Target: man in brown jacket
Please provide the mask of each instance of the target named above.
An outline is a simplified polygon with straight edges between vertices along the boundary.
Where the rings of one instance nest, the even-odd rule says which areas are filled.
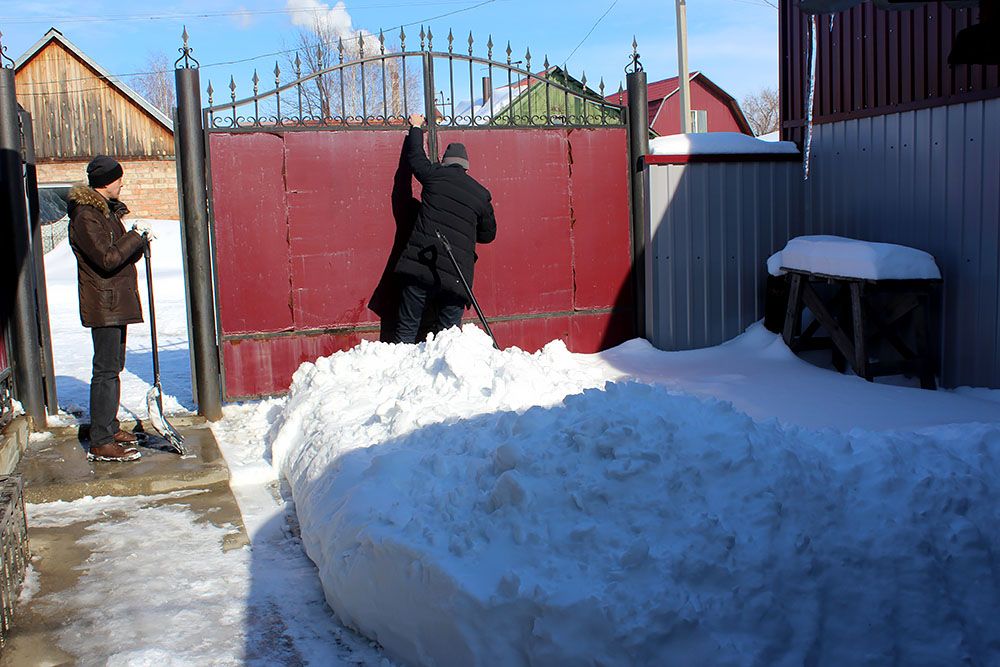
[[[135,264],[143,254],[144,245],[153,237],[148,223],[138,223],[127,232],[121,220],[129,210],[118,198],[122,185],[123,168],[116,160],[106,156],[96,156],[87,167],[89,186],[79,185],[71,190],[68,198],[69,240],[78,262],[79,299],[81,320],[85,327],[91,328],[94,350],[92,379],[90,389],[90,411],[91,419],[89,460],[124,462],[139,459],[142,455],[134,446],[137,440],[135,435],[121,430],[117,416],[120,398],[120,374],[125,365],[126,325],[143,321],[139,297]]]

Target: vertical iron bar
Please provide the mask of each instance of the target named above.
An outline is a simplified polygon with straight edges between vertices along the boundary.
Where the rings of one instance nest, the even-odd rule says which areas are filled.
[[[341,122],[346,126],[348,123],[347,119],[345,89],[344,76],[345,68],[342,63],[338,71],[338,76],[340,84],[341,102]]]
[[[548,59],[546,54],[543,64],[545,79],[545,93],[546,115],[545,125],[548,126],[552,125],[551,113],[550,90],[550,67]]]
[[[2,245],[8,255],[1,264],[7,266],[9,273],[0,284],[0,289],[9,289],[9,304],[5,303],[0,326],[11,323],[10,331],[13,335],[13,353],[10,361],[13,368],[16,396],[33,422],[35,429],[45,428],[47,422],[44,404],[44,393],[41,381],[41,361],[38,341],[31,241],[22,172],[21,139],[16,98],[14,69],[0,66],[0,232],[8,237]]]
[[[404,119],[408,117],[409,113],[408,106],[407,86],[406,65],[406,55],[401,56],[402,63],[401,67],[402,71],[402,79],[401,83],[403,94],[403,106],[402,115]]]
[[[568,90],[569,84],[569,76],[567,70],[563,69],[563,77],[564,107],[564,118],[563,125],[570,125],[569,96]]]
[[[31,231],[34,266],[35,289],[37,305],[39,340],[43,377],[45,402],[50,415],[58,414],[58,405],[53,357],[44,261],[44,248],[41,226],[35,151],[33,140],[33,126],[31,116],[27,111],[19,111],[24,145],[25,169],[25,185],[27,196],[29,219],[29,227]]]
[[[432,162],[438,162],[439,156],[437,142],[437,125],[434,86],[433,57],[431,51],[424,51],[422,55],[424,80],[424,102],[427,128],[428,150],[429,156]]]
[[[177,98],[177,144],[180,148],[177,157],[182,187],[181,200],[183,229],[187,258],[185,282],[187,286],[193,326],[191,339],[194,350],[198,411],[211,422],[222,418],[219,350],[217,346],[213,277],[208,220],[207,182],[205,168],[205,149],[199,93],[199,73],[197,69],[184,68],[175,70]]]
[[[644,156],[648,153],[649,143],[649,129],[647,109],[647,90],[646,75],[644,71],[638,70],[627,74],[628,99],[629,171],[631,182],[631,222],[633,261],[636,336],[645,338],[647,329],[646,315],[645,256],[645,244],[644,231],[646,195],[644,181]]]
[[[492,67],[493,63],[492,58],[492,51],[493,47],[492,36],[489,35],[487,44],[488,56],[488,76],[490,88],[489,94],[490,106],[489,125],[493,125],[494,121],[494,87],[492,73]]]
[[[474,91],[474,73],[473,62],[470,56],[469,65],[470,101],[470,108],[469,112],[470,116],[470,126],[476,126],[476,111]]]
[[[527,116],[529,125],[534,125],[534,120],[532,112],[531,96],[531,88],[532,84],[530,63],[531,59],[530,49],[527,48],[525,58],[525,69],[527,73],[525,76],[525,91],[527,99]]]
[[[382,80],[383,103],[383,124],[388,125],[388,104],[387,100],[386,75],[386,63],[384,54],[382,54],[381,59]]]
[[[507,106],[508,112],[508,125],[514,125],[513,112],[513,103],[515,98],[513,90],[511,68],[512,70],[511,55],[511,48],[509,42],[508,43],[506,51],[507,55],[507,64],[506,66],[508,82],[508,102]]]
[[[454,83],[453,57],[449,51],[448,61],[449,65],[449,88],[450,94],[451,116],[450,124],[455,125],[455,106]]]

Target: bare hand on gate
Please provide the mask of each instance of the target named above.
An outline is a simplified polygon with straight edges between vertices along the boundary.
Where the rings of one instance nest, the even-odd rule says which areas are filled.
[[[424,124],[425,118],[422,114],[411,114],[409,117],[409,122],[412,126],[416,127],[420,127]]]

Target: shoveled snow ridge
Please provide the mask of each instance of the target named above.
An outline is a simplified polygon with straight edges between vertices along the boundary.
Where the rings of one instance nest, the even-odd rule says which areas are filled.
[[[468,326],[415,346],[368,343],[300,367],[272,441],[273,457],[292,487],[307,552],[319,569],[327,599],[341,620],[380,642],[387,652],[405,663],[449,665],[536,664],[875,664],[893,661],[904,664],[992,663],[1000,660],[995,611],[1000,605],[995,556],[1000,546],[1000,427],[987,425],[936,428],[918,433],[820,432],[755,422],[726,403],[701,399],[634,382],[605,384],[556,342],[533,356],[517,350],[493,351],[486,335]]]

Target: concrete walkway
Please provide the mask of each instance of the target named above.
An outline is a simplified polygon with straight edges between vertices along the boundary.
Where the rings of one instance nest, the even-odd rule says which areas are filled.
[[[55,430],[49,439],[31,441],[17,471],[23,476],[26,503],[46,503],[58,500],[70,501],[89,496],[145,496],[183,490],[198,490],[190,495],[149,503],[184,505],[199,517],[196,521],[206,521],[229,530],[223,549],[243,547],[248,542],[240,511],[228,485],[229,473],[210,429],[200,420],[173,421],[186,440],[189,452],[185,457],[155,449],[156,441],[151,439],[149,447],[139,447],[143,455],[141,461],[126,463],[89,463],[76,428]],[[96,524],[122,521],[128,513],[121,511],[95,513],[93,520],[59,527],[33,527],[30,507],[27,520],[32,565],[36,572],[40,586],[30,601],[17,607],[12,631],[0,655],[1,666],[74,664],[74,658],[57,647],[53,634],[78,611],[64,606],[36,604],[39,600],[73,587],[81,575],[81,566],[92,553],[79,539]]]

